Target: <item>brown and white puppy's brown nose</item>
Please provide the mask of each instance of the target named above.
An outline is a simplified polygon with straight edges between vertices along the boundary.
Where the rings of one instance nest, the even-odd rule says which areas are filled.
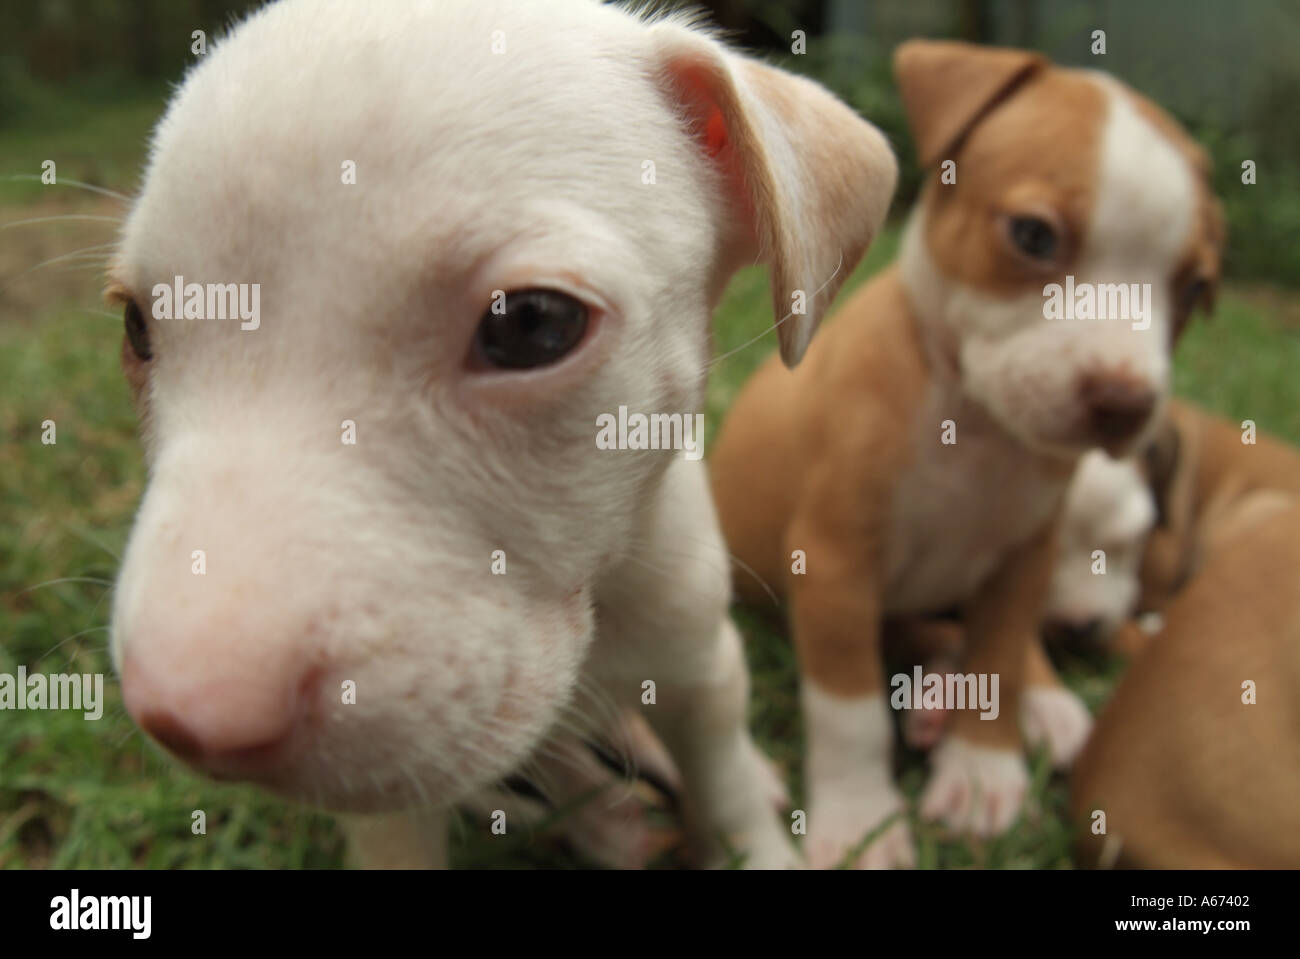
[[[1086,413],[1088,429],[1099,445],[1114,455],[1119,455],[1144,429],[1150,422],[1158,401],[1158,393],[1148,382],[1124,372],[1111,373],[1089,373],[1082,376],[1078,384],[1079,399]]]

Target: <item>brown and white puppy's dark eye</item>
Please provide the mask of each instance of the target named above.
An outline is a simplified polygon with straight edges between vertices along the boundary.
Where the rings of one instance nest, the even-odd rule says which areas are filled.
[[[1062,243],[1058,228],[1046,219],[1038,216],[1030,215],[1014,215],[1007,218],[1006,225],[1008,239],[1017,252],[1025,257],[1045,264],[1054,262],[1059,255]]]
[[[1179,294],[1179,312],[1185,315],[1189,314],[1198,308],[1207,306],[1206,299],[1209,289],[1209,282],[1201,277],[1196,277],[1183,284]]]
[[[1199,308],[1208,311],[1210,307],[1210,282],[1203,277],[1197,276],[1183,282],[1175,291],[1175,303],[1176,309],[1172,326],[1172,339],[1176,342],[1185,329],[1193,312]]]
[[[148,328],[142,312],[133,300],[128,300],[125,307],[124,322],[127,341],[136,357],[143,362],[149,361],[152,357],[151,343]]]
[[[504,309],[498,312],[490,308],[484,313],[475,336],[475,363],[486,368],[506,370],[526,370],[554,364],[569,353],[583,340],[589,320],[586,304],[565,293],[546,289],[528,289],[507,293],[504,298]]]

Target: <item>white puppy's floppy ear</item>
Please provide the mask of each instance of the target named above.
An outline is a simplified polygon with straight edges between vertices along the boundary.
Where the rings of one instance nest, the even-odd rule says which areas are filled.
[[[817,83],[730,52],[718,43],[672,23],[651,28],[659,82],[672,103],[683,112],[706,159],[722,173],[732,222],[729,268],[756,257],[768,264],[782,360],[793,367],[802,357],[829,304],[874,237],[885,216],[897,179],[897,164],[884,136]],[[802,298],[804,310],[792,314]]]

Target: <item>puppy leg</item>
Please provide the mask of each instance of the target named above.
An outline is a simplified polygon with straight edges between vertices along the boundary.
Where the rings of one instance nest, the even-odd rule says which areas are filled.
[[[683,806],[693,847],[705,866],[726,865],[729,852],[742,854],[744,868],[793,868],[800,864],[789,834],[772,812],[774,807],[788,804],[783,784],[749,735],[746,713],[750,691],[740,635],[729,619],[722,621],[706,667],[693,682],[660,684],[656,704],[642,713],[663,740],[680,771],[683,787]]]
[[[1034,641],[1029,646],[1025,669],[1026,688],[1020,718],[1025,741],[1031,746],[1045,745],[1054,768],[1062,770],[1069,768],[1082,748],[1092,728],[1092,717],[1082,700],[1062,684],[1040,641]]]
[[[808,572],[790,577],[793,629],[802,674],[801,695],[805,724],[807,789],[809,802],[807,852],[810,866],[832,868],[855,852],[852,864],[861,869],[913,865],[914,853],[902,795],[893,783],[891,759],[894,731],[886,696],[880,637],[881,611],[879,579],[868,535],[846,530],[833,509],[810,509],[792,524],[786,546],[807,551]],[[834,502],[828,495],[815,499],[816,503]]]
[[[730,597],[729,560],[719,532],[702,463],[678,459],[668,471],[660,497],[641,530],[637,554],[611,573],[598,596],[599,635],[588,662],[590,673],[604,691],[635,709],[661,739],[680,775],[682,807],[690,837],[703,864],[724,865],[728,848],[744,855],[745,867],[786,867],[799,864],[790,834],[772,809],[784,796],[783,786],[751,738],[747,726],[749,683],[741,640],[727,613]]]
[[[341,824],[348,839],[349,855],[355,866],[362,869],[446,869],[448,864],[447,843],[447,814],[444,810],[419,809],[400,812],[342,817]]]
[[[941,819],[951,828],[979,835],[997,835],[1007,830],[1018,816],[1029,784],[1019,725],[1025,667],[1028,648],[1037,641],[1039,619],[1052,568],[1055,534],[1055,524],[1013,553],[989,581],[981,586],[966,612],[968,648],[967,672],[990,676],[999,678],[993,718],[983,718],[980,709],[961,709],[951,719],[949,736],[931,755],[932,775],[921,800],[921,814],[928,819]]]

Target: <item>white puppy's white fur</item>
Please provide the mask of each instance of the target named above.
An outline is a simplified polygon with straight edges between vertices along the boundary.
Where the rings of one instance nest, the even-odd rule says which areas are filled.
[[[1045,619],[1078,627],[1095,624],[1100,635],[1107,636],[1134,612],[1139,596],[1139,576],[1144,546],[1156,519],[1156,508],[1149,484],[1133,458],[1115,459],[1096,449],[1083,456],[1068,487],[1058,543],[1058,553],[1045,609]]]
[[[191,71],[157,130],[142,193],[123,232],[115,282],[145,308],[155,282],[261,283],[261,328],[242,332],[235,321],[149,321],[153,357],[141,374],[149,479],[114,596],[112,648],[131,715],[189,747],[200,768],[344,811],[380,815],[358,828],[366,864],[436,863],[441,810],[511,772],[594,709],[592,697],[640,708],[674,755],[700,856],[717,862],[724,837],[758,866],[792,862],[788,834],[771,810],[772,777],[744,727],[747,681],[739,636],[727,620],[728,568],[701,465],[663,451],[597,451],[595,417],[619,408],[673,412],[702,409],[711,311],[734,268],[761,257],[772,266],[778,317],[797,288],[809,293],[809,311],[783,327],[782,348],[792,362],[884,215],[895,179],[894,161],[881,135],[812,83],[741,58],[679,18],[651,22],[598,3],[491,0],[362,4],[332,0],[286,0],[255,12]],[[554,365],[518,372],[469,370],[465,357],[495,290],[558,289],[587,304],[592,325],[583,343]],[[356,445],[339,442],[342,421],[356,422]],[[506,575],[491,574],[494,550],[505,551]],[[647,680],[658,690],[654,705],[641,705]],[[355,162],[355,186],[340,175]]]

